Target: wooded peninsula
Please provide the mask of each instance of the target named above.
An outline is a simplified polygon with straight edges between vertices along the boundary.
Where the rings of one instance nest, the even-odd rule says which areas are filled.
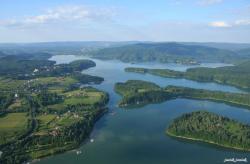
[[[125,69],[126,72],[130,72],[141,73],[145,74],[146,73],[158,76],[169,78],[181,78],[188,79],[201,82],[214,82],[222,84],[230,85],[249,91],[250,89],[250,61],[246,61],[242,63],[234,66],[230,66],[215,68],[206,68],[200,67],[187,69],[187,71],[185,72],[176,71],[167,69],[156,69],[136,68],[132,67],[128,68]]]
[[[206,142],[209,143],[224,147],[236,149],[246,151],[250,151],[250,126],[246,124],[243,124],[239,122],[216,114],[203,111],[199,111],[191,113],[185,114],[175,119],[166,130],[167,135],[174,137],[186,139],[190,140]]]
[[[157,85],[153,83],[139,80],[130,80],[124,83],[115,83],[115,91],[121,95],[122,95],[122,99],[119,103],[119,106],[124,107],[132,107],[138,105],[144,105],[152,103],[157,103],[173,99],[180,98],[195,99],[208,100],[218,102],[222,102],[230,105],[239,106],[250,109],[250,94],[233,93],[229,92],[213,91],[200,89],[196,89],[185,87],[173,86],[169,86],[162,88]]]

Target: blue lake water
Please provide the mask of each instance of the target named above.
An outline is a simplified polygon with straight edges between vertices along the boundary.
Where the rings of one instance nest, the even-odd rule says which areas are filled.
[[[133,64],[122,63],[118,61],[102,61],[93,59],[98,66],[82,72],[88,74],[102,76],[106,80],[100,85],[93,86],[109,93],[110,99],[108,106],[111,113],[107,114],[97,122],[90,137],[94,139],[94,142],[89,142],[89,140],[78,149],[83,153],[77,156],[75,151],[71,151],[61,154],[43,159],[37,163],[47,163],[52,164],[56,163],[67,164],[121,164],[204,164],[223,163],[225,158],[246,158],[250,159],[250,153],[227,149],[203,143],[175,139],[165,135],[165,130],[171,121],[184,113],[200,110],[205,110],[239,120],[245,123],[250,123],[250,111],[242,108],[233,107],[222,103],[218,103],[207,101],[180,99],[173,100],[158,104],[154,104],[134,109],[122,109],[116,106],[121,97],[115,93],[113,89],[116,82],[124,82],[130,79],[147,80],[155,83],[161,86],[174,85],[215,90],[235,92],[243,92],[238,89],[233,87],[211,83],[201,83],[188,80],[165,78],[149,75],[130,73],[124,72],[124,68],[130,66],[135,66],[159,68],[166,68],[184,71],[191,66],[187,66],[172,64],[161,64],[157,66],[155,63],[137,64]],[[83,57],[67,56],[55,56],[50,60],[55,60],[59,63],[66,63]],[[215,65],[211,64],[203,64],[203,66],[214,67],[223,65],[218,63]]]

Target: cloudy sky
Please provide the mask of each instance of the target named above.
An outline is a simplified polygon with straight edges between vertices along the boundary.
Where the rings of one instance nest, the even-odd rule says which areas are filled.
[[[210,42],[239,42],[250,43],[250,0],[0,0],[0,42],[35,42],[58,41],[127,41],[131,40],[152,41],[181,41]]]

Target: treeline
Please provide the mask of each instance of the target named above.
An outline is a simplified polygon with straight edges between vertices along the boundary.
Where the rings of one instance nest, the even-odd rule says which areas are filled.
[[[0,94],[0,114],[6,111],[6,109],[13,101],[14,94],[10,93],[4,93],[4,92]]]
[[[77,80],[78,81],[82,84],[92,84],[90,83],[98,84],[102,83],[104,80],[104,78],[102,77],[89,75],[81,73],[73,73],[71,76],[72,78]]]
[[[68,64],[63,64],[55,65],[51,68],[49,68],[38,70],[40,71],[36,73],[36,76],[61,76],[74,73],[77,72],[79,72],[85,69],[86,69],[97,66],[96,65],[95,62],[94,62],[90,60],[76,60],[78,61],[74,61]]]
[[[29,79],[41,77],[57,76],[61,76],[71,74],[75,72],[79,72],[85,69],[96,66],[95,62],[94,62],[90,60],[80,60],[74,61],[68,64],[63,64],[55,65],[55,61],[41,60],[31,60],[31,59],[20,56],[5,56],[0,59],[0,76],[3,76],[15,79]]]
[[[185,72],[175,71],[167,69],[156,69],[134,68],[126,68],[125,71],[130,72],[143,73],[147,73],[159,76],[171,78],[182,78],[203,82],[213,82],[230,85],[238,87],[246,90],[250,90],[250,61],[247,61],[235,66],[230,66],[215,68],[191,68],[189,69]]]
[[[155,87],[148,88],[146,87],[144,88],[140,87],[146,85],[149,86],[154,86],[154,84],[149,82],[140,81],[135,80],[131,82],[129,81],[122,83],[117,83],[115,86],[115,91],[123,96],[121,101],[119,103],[120,106],[124,106],[139,105],[137,104],[143,105],[151,103],[161,102],[166,100],[180,98],[197,99],[208,100],[225,103],[229,105],[240,106],[250,109],[250,95],[248,94],[232,93],[228,92],[214,91],[200,89],[196,89],[185,87],[169,86],[165,88]]]
[[[119,82],[115,84],[115,91],[121,95],[125,96],[126,95],[137,93],[142,91],[151,90],[157,90],[161,88],[157,85],[153,83],[145,81],[139,80],[129,80],[125,83],[119,83]]]
[[[58,93],[52,92],[53,93],[46,91],[48,90],[43,90],[39,93],[38,93],[36,97],[35,97],[38,105],[39,104],[41,106],[46,106],[56,104],[63,102],[63,98],[64,100],[63,96],[56,94]]]
[[[153,91],[140,92],[132,95],[128,95],[124,96],[120,102],[119,101],[119,106],[123,107],[130,106],[130,107],[138,105],[143,105],[151,103],[157,103],[165,101],[172,98],[172,96],[168,93],[161,90],[151,90]]]
[[[48,67],[52,67],[55,63],[54,61],[42,60],[34,60],[26,59],[20,56],[7,56],[0,59],[0,75],[2,76],[6,76],[16,78],[19,76],[28,76],[25,74],[32,74],[35,69],[37,68]]]
[[[165,88],[165,91],[171,93],[173,97],[179,98],[178,97],[184,98],[199,99],[201,99],[215,101],[223,102],[228,104],[245,107],[250,109],[250,94],[233,93],[229,92],[213,91],[201,89],[196,89],[185,87],[169,86]]]
[[[227,50],[220,49],[203,46],[197,45],[188,45],[177,43],[140,43],[136,44],[128,45],[117,47],[106,48],[89,53],[93,57],[101,59],[116,59],[120,60],[124,62],[164,62],[162,63],[172,62],[186,64],[199,64],[199,62],[214,62],[233,63],[245,60],[250,58],[249,56],[243,56],[239,55],[235,52]]]
[[[180,117],[175,119],[168,128],[166,132],[171,136],[183,138],[187,137],[186,138],[208,142],[226,147],[238,149],[250,151],[250,126],[245,124],[240,123],[234,120],[221,116],[211,113],[203,111],[196,112],[185,114]]]

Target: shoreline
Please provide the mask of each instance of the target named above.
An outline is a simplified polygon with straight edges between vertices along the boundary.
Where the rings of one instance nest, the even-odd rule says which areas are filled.
[[[47,159],[54,156],[67,153],[77,151],[77,149],[82,148],[80,147],[87,143],[89,138],[90,138],[91,132],[92,134],[94,127],[95,129],[95,125],[106,113],[107,115],[107,113],[109,109],[108,107],[104,107],[101,112],[102,113],[99,113],[96,117],[96,119],[94,119],[94,123],[89,132],[87,136],[79,143],[72,145],[67,149],[49,154],[47,154],[38,158],[31,159],[30,161],[26,161],[32,163],[36,163],[44,159]]]
[[[235,88],[241,90],[239,91],[247,92],[247,94],[250,90],[250,88],[246,86],[235,85],[235,84],[223,82],[218,80],[205,81],[199,80],[194,79],[183,76],[184,77],[180,77],[172,75],[173,76],[169,75],[164,75],[150,72],[150,69],[146,68],[142,68],[145,69],[144,72],[140,71],[142,72],[131,70],[126,70],[126,69],[125,67],[125,70],[126,72],[142,74],[149,74],[155,76],[166,78],[183,79],[189,80],[202,83],[214,83],[228,86],[235,87]],[[132,68],[138,68],[136,67],[131,67]],[[172,71],[174,70],[169,69]],[[127,67],[127,68],[131,68],[129,67]]]
[[[220,99],[212,98],[202,98],[187,96],[188,97],[182,96],[178,96],[180,97],[173,97],[166,100],[161,101],[160,103],[163,102],[180,98],[192,100],[197,100],[206,101],[222,103],[233,107],[237,107],[242,108],[248,110],[250,110],[250,106],[247,104],[242,104],[237,102],[229,101],[225,101]],[[126,105],[122,103],[121,105],[122,99],[121,102],[119,102],[118,106],[122,108],[128,108],[132,107],[130,108],[137,107],[139,104],[139,106],[143,106],[151,104],[156,104],[160,102],[150,102],[148,101],[140,102],[140,104],[128,103]]]
[[[230,149],[235,150],[241,151],[250,152],[250,149],[246,149],[237,147],[229,146],[217,143],[212,141],[195,138],[182,136],[179,136],[169,132],[170,131],[166,130],[166,134],[170,136],[171,137],[173,137],[181,139],[185,139],[193,141],[197,141],[207,143],[214,145],[220,146],[221,147]]]

